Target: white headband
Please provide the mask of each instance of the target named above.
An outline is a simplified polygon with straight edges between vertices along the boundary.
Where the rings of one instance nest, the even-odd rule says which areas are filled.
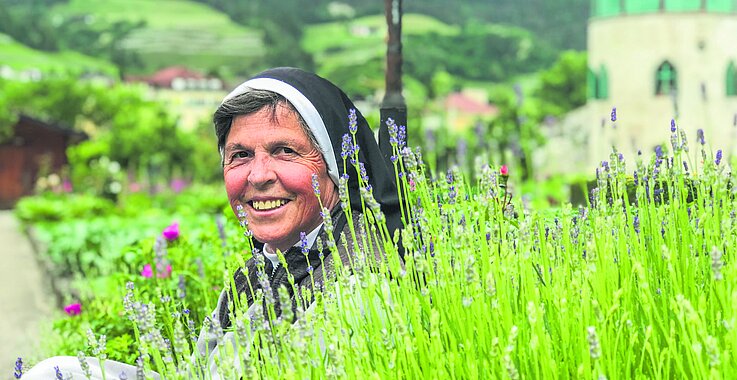
[[[336,185],[338,184],[339,175],[337,163],[330,138],[325,125],[319,113],[315,107],[304,94],[286,82],[271,78],[256,78],[247,81],[238,86],[223,99],[224,102],[234,97],[245,93],[251,90],[265,90],[274,92],[279,94],[288,100],[295,108],[305,121],[315,137],[322,153],[326,161],[329,176]]]

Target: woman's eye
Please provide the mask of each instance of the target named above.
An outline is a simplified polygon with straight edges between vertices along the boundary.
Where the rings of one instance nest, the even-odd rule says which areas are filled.
[[[230,157],[233,159],[239,159],[248,158],[249,156],[248,152],[243,151],[240,151],[233,153],[234,154]]]

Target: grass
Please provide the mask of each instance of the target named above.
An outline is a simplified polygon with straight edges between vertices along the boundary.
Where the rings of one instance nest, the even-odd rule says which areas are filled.
[[[689,150],[677,133],[672,154],[635,162],[637,181],[624,171],[624,159],[613,154],[608,164],[598,169],[598,186],[588,207],[530,208],[507,191],[516,174],[506,177],[488,165],[481,167],[471,183],[457,168],[434,178],[411,152],[404,151],[398,162],[408,168],[402,176],[404,211],[409,226],[401,236],[406,249],[404,268],[399,267],[392,238],[383,234],[376,210],[364,210],[369,233],[358,238],[373,240],[385,248],[389,259],[373,271],[361,264],[361,251],[349,277],[345,272],[322,293],[318,293],[311,309],[298,308],[299,319],[293,325],[288,317],[272,319],[258,312],[250,319],[241,309],[234,311],[234,338],[240,352],[224,352],[218,370],[229,379],[234,359],[240,362],[245,377],[386,378],[723,378],[736,371],[737,321],[737,270],[732,255],[737,247],[737,222],[731,172],[725,162],[716,163],[708,146],[699,144]],[[191,304],[187,300],[160,302],[149,284],[143,284],[133,275],[137,285],[130,293],[128,315],[136,321],[136,307],[153,301],[161,311],[156,326],[135,324],[138,336],[161,333],[182,336],[187,320],[177,323],[169,314]],[[136,340],[150,355],[144,365],[176,379],[175,370],[188,367],[191,346],[179,341],[172,352],[146,340]],[[211,252],[221,252],[219,239],[205,237],[177,243],[172,261],[199,256],[225,264],[228,274],[239,259],[232,254],[226,260]],[[235,251],[250,252],[250,243],[247,237]],[[222,337],[223,331],[212,325],[209,332]],[[170,281],[158,294],[176,289]],[[635,199],[629,199],[627,186],[634,186]],[[689,162],[690,171],[682,168],[681,161]]]
[[[2,66],[6,66],[18,71],[30,69],[36,69],[46,72],[57,71],[55,72],[78,74],[85,71],[94,72],[99,72],[113,76],[117,76],[117,68],[109,62],[75,52],[71,51],[63,51],[56,53],[42,51],[33,49],[26,46],[15,41],[9,36],[0,33],[0,60]]]

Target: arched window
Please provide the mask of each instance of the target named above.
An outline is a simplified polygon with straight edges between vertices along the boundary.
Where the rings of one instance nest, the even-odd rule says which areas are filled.
[[[597,96],[598,99],[608,99],[608,74],[606,68],[602,65],[600,69],[598,77]]]
[[[730,61],[730,62],[727,68],[726,75],[726,96],[737,96],[737,69],[735,65],[734,61]]]
[[[677,74],[676,70],[672,64],[668,61],[664,61],[658,68],[656,74],[656,78],[655,95],[667,95],[673,93],[677,88]]]

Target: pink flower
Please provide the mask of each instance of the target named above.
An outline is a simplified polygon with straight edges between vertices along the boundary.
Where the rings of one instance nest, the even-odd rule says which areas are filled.
[[[157,268],[157,278],[166,278],[170,277],[172,270],[172,266],[168,265],[164,268]],[[146,264],[141,272],[141,276],[148,278],[153,278],[153,268],[151,264]]]
[[[171,265],[167,265],[163,270],[159,270],[162,268],[157,267],[158,270],[157,275],[158,278],[166,278],[170,277],[172,271],[172,267]]]
[[[72,183],[68,180],[64,180],[62,184],[62,190],[67,193],[71,193],[73,190]]]
[[[171,241],[175,240],[179,237],[180,233],[179,226],[178,222],[174,222],[163,230],[162,235],[165,238],[169,241]]]
[[[500,174],[505,176],[508,175],[508,167],[506,165],[502,165],[500,169]]]
[[[149,278],[153,277],[153,270],[151,264],[146,264],[141,272],[141,276],[146,277],[144,278]]]
[[[416,187],[416,184],[413,178],[411,178],[410,177],[409,182],[410,191],[415,191]]]
[[[185,181],[181,179],[174,179],[170,182],[170,186],[172,190],[176,193],[178,193],[182,191],[187,185],[186,181]]]
[[[75,316],[81,313],[81,304],[79,303],[73,303],[64,307],[64,311],[69,315],[71,316]]]

